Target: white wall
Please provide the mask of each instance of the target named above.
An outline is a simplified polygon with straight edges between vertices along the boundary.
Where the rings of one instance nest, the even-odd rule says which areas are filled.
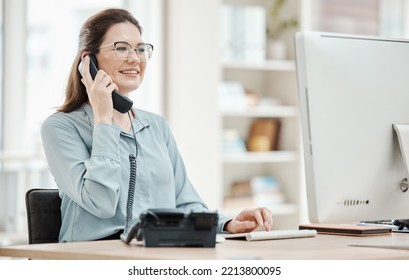
[[[5,55],[4,60],[4,91],[3,108],[4,128],[3,132],[4,142],[3,146],[4,150],[10,150],[17,151],[22,149],[23,140],[20,133],[24,130],[25,110],[24,103],[26,85],[25,81],[26,49],[25,41],[26,33],[26,9],[25,0],[12,0],[14,1],[5,0],[4,7],[4,20],[7,24],[4,24],[4,53],[8,53],[11,55]]]
[[[218,16],[219,0],[179,0],[177,1],[166,1],[167,33],[166,57],[167,69],[166,75],[167,97],[167,106],[168,118],[185,162],[190,179],[210,208],[214,209],[220,205],[221,199],[221,188],[219,184],[219,167],[215,163],[220,162],[217,160],[219,145],[219,125],[217,97],[217,87],[220,75],[218,60],[219,20]]]

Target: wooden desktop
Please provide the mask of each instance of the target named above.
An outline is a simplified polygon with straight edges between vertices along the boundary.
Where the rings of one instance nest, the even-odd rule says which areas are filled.
[[[367,260],[378,259],[382,260],[395,259],[409,259],[409,233],[393,233],[389,235],[361,237],[319,234],[315,237],[262,241],[247,241],[229,240],[216,244],[216,248],[147,248],[136,242],[127,245],[119,240],[84,242],[39,244],[31,245],[19,245],[0,248],[0,256],[14,258],[66,260],[85,259],[89,260],[106,259],[140,259],[147,260],[162,259],[213,260],[244,259],[311,260],[327,259],[332,260],[356,260],[360,259]]]

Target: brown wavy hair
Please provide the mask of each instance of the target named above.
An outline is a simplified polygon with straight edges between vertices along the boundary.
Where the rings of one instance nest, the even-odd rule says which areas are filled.
[[[67,85],[65,91],[65,100],[62,106],[57,111],[69,113],[75,110],[81,106],[84,103],[88,101],[88,96],[85,87],[81,81],[81,76],[78,70],[78,66],[81,60],[82,52],[88,52],[96,54],[99,52],[99,48],[104,38],[106,33],[111,26],[119,23],[128,22],[136,26],[142,35],[142,29],[138,21],[127,10],[114,8],[104,10],[90,17],[84,24],[81,29],[79,36],[79,44],[77,54],[72,65],[68,79]]]

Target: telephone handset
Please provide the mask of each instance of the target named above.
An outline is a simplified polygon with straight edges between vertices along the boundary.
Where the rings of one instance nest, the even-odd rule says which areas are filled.
[[[115,90],[113,90],[112,95],[113,104],[113,108],[121,113],[126,113],[131,109],[133,105],[133,101],[128,98],[127,97],[120,94]],[[95,79],[95,77],[98,71],[98,63],[96,58],[94,54],[90,54],[89,56],[90,60],[90,72],[92,79]],[[84,58],[79,65],[78,69],[82,77],[84,75],[82,74],[83,68]]]

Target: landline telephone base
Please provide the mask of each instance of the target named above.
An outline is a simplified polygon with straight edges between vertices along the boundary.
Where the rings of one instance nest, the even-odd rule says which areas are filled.
[[[140,221],[130,229],[125,231],[121,236],[121,240],[128,244],[135,238],[143,243],[144,247],[215,247],[217,226],[218,222],[218,214],[215,212],[187,212],[177,209],[151,209],[140,215]]]

